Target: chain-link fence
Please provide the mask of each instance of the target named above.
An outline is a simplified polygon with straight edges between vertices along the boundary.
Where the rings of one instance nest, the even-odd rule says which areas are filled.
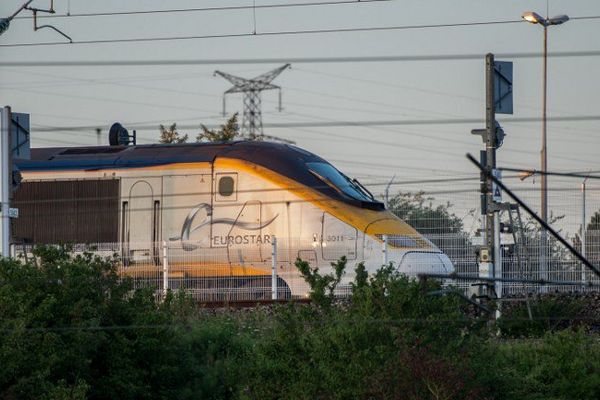
[[[390,205],[396,213],[407,220],[449,256],[459,275],[478,276],[481,261],[478,256],[478,248],[483,245],[482,230],[484,217],[480,215],[479,178],[463,179],[448,176],[424,181],[405,182],[400,195],[390,201]],[[599,277],[574,256],[570,251],[521,208],[504,192],[503,201],[507,210],[500,213],[500,235],[502,266],[502,277],[517,280],[533,280],[581,282],[582,285],[539,284],[512,282],[502,284],[503,294],[546,291],[588,291],[599,289],[588,284],[600,285]],[[549,208],[548,224],[594,265],[600,266],[600,181],[590,179],[583,185],[583,179],[551,176],[549,180],[548,200]],[[541,199],[539,183],[534,176],[524,180],[518,175],[506,175],[503,182],[534,211],[538,212]],[[474,283],[458,280],[459,287],[469,287]]]
[[[305,239],[277,237],[277,245],[267,242],[254,246],[232,244],[219,247],[210,245],[190,246],[174,241],[143,243],[101,243],[93,245],[73,245],[74,253],[91,250],[100,255],[115,258],[122,276],[131,278],[135,287],[150,286],[161,292],[167,289],[184,289],[201,301],[226,301],[302,297],[307,295],[309,288],[295,266],[296,259],[304,260],[324,274],[332,273],[331,263],[344,256],[348,259],[347,272],[338,286],[338,294],[349,293],[355,264],[365,261],[371,273],[386,260],[393,263],[403,272],[415,276],[419,273],[443,273],[454,272],[460,275],[479,276],[481,262],[478,249],[482,245],[479,182],[478,173],[461,176],[447,175],[393,182],[390,192],[396,194],[387,199],[389,209],[419,231],[422,236],[388,237],[386,248],[384,235],[370,236],[359,232],[355,238],[343,237],[344,244]],[[550,234],[543,235],[541,226],[521,210],[514,208],[500,213],[500,236],[503,278],[528,280],[564,281],[600,284],[599,278],[587,268],[563,245]],[[600,265],[600,181],[590,180],[582,187],[582,182],[567,178],[551,178],[548,195],[549,223],[594,265]],[[538,210],[540,192],[535,181],[523,181],[514,175],[504,177],[505,184],[533,209]],[[543,287],[532,283],[512,282],[502,285],[503,294],[544,291],[594,290],[597,288],[555,283]],[[441,257],[423,249],[423,237],[434,244],[451,260],[452,268]],[[31,257],[31,245],[16,244],[14,253]],[[472,287],[473,281],[457,280],[452,283],[464,288]],[[370,187],[385,188],[381,183],[370,183]],[[512,201],[504,194],[504,203]]]

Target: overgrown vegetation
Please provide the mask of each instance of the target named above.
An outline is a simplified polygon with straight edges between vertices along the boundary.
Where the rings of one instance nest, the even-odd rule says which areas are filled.
[[[426,196],[424,192],[400,192],[389,200],[389,210],[421,233],[426,235],[447,234],[455,234],[463,232],[463,217],[458,216],[452,212],[452,204],[449,202],[435,206],[433,204],[434,198]],[[468,214],[473,215],[475,210],[469,210]]]
[[[218,129],[210,129],[201,123],[201,131],[196,137],[196,142],[207,142],[211,143],[230,142],[236,140],[260,141],[269,140],[291,144],[295,143],[290,140],[284,139],[274,136],[266,135],[262,133],[251,133],[245,134],[240,131],[240,127],[238,121],[238,113],[234,113],[223,125],[222,123]],[[177,130],[176,122],[166,128],[162,125],[159,126],[160,135],[159,139],[159,143],[165,144],[176,143],[186,143],[189,137],[188,134],[180,134]]]
[[[161,300],[150,290],[133,291],[130,281],[118,279],[113,262],[89,255],[74,257],[61,248],[36,249],[37,266],[3,259],[0,265],[0,398],[13,399],[372,399],[600,399],[600,337],[594,333],[572,330],[571,324],[522,324],[528,319],[507,317],[496,326],[470,313],[466,303],[457,296],[431,296],[441,288],[434,282],[420,283],[399,274],[390,264],[369,277],[362,264],[357,265],[351,300],[337,301],[335,291],[348,265],[344,258],[335,263],[327,275],[300,260],[296,263],[311,287],[312,305],[291,304],[242,312],[201,313],[184,293],[170,293]],[[535,316],[563,314],[564,320],[579,309],[577,304],[536,302],[533,306]],[[524,311],[516,307],[512,316],[521,316]]]

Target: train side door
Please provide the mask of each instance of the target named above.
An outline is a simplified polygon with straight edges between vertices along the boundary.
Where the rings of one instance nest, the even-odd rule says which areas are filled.
[[[122,209],[121,236],[123,253],[126,263],[155,263],[158,257],[159,243],[161,239],[160,234],[161,186],[161,178],[122,178]]]
[[[212,180],[210,174],[187,174],[185,175],[167,175],[163,177],[163,220],[162,227],[164,240],[168,240],[175,249],[179,249],[186,253],[192,252],[199,249],[210,247],[211,239],[210,231],[211,211],[211,184]]]
[[[351,226],[331,215],[327,213],[323,213],[322,218],[322,240],[321,244],[322,256],[324,260],[329,260],[334,261],[338,259],[343,255],[349,260],[355,260],[357,257],[357,238],[358,234],[357,229]]]
[[[264,203],[272,201],[273,196],[269,196],[267,202],[263,183],[247,175],[234,172],[215,172],[214,177],[214,198],[212,232],[213,247],[226,247],[230,265],[238,265],[242,268],[261,265],[267,261],[271,252],[271,237],[279,212],[274,209],[266,207]]]

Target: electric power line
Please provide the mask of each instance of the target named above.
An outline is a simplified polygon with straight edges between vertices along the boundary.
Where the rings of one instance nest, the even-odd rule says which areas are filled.
[[[0,61],[0,67],[37,67],[60,66],[94,67],[101,66],[149,66],[180,65],[184,66],[205,65],[234,65],[257,64],[277,64],[281,63],[302,64],[327,63],[362,63],[385,62],[413,62],[436,61],[455,61],[474,60],[481,61],[484,57],[480,54],[446,54],[379,56],[351,56],[329,57],[250,58],[238,59],[178,59],[118,60],[84,60],[62,61]],[[552,58],[585,57],[593,57],[600,56],[600,50],[579,51],[549,52],[547,56]],[[496,53],[496,57],[501,58],[526,59],[543,57],[543,53],[531,52],[521,53]],[[0,47],[5,47],[10,45],[0,45]]]
[[[416,119],[394,120],[363,120],[349,121],[345,120],[325,121],[285,122],[276,122],[264,123],[264,127],[273,128],[338,127],[399,126],[410,125],[447,125],[466,124],[473,125],[482,124],[486,121],[480,118],[440,118],[438,119]],[[564,116],[548,117],[547,121],[562,122],[600,121],[600,115],[573,115],[571,116]],[[74,131],[91,130],[97,128],[97,125],[90,125],[86,126],[54,126],[38,129],[39,132]],[[539,122],[541,117],[518,117],[507,119],[507,122]],[[154,125],[136,125],[129,128],[140,130],[154,130],[158,128]],[[192,129],[197,128],[197,125],[182,125],[178,128],[185,129]]]
[[[69,42],[15,43],[0,45],[6,48],[15,47],[49,46],[87,44],[103,44],[126,43],[155,42],[210,39],[252,37],[255,36],[283,36],[317,34],[345,33],[354,32],[379,32],[403,30],[453,28],[460,27],[481,26],[522,23],[524,21],[520,19],[518,20],[488,21],[476,22],[410,25],[375,27],[332,28],[280,31],[274,31],[243,33],[235,33],[180,36],[152,37],[146,38],[142,37],[134,38],[85,40]],[[579,17],[576,19],[598,19],[600,16],[587,16],[585,17]]]
[[[153,37],[145,38],[144,37],[115,39],[76,40],[71,42],[38,42],[2,44],[0,47],[21,47],[69,45],[86,44],[103,44],[126,43],[155,42],[209,39],[235,38],[259,36],[301,35],[314,34],[346,33],[353,32],[370,32],[421,29],[449,28],[456,27],[477,26],[520,23],[524,21],[521,20],[507,20],[503,21],[490,21],[480,22],[458,23],[433,24],[374,27],[339,28],[304,30],[274,31],[243,33],[234,33],[179,36]]]
[[[229,6],[206,7],[196,8],[162,9],[113,12],[74,13],[38,16],[38,18],[68,18],[91,17],[118,16],[144,15],[153,14],[179,13],[212,12],[222,11],[251,10],[286,8],[322,6],[327,6],[376,3],[381,2],[389,2],[394,0],[340,0],[336,1],[328,1],[304,3],[287,3],[275,4],[253,5]],[[29,19],[34,18],[31,16],[21,16],[14,19]]]

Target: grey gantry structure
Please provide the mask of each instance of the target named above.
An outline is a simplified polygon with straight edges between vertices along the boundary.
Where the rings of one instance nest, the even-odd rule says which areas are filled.
[[[282,111],[282,104],[281,87],[270,83],[286,69],[290,67],[290,63],[282,66],[251,79],[242,78],[218,70],[214,72],[214,75],[218,75],[226,79],[234,85],[223,94],[223,115],[226,115],[226,95],[236,93],[243,93],[243,103],[244,107],[241,128],[241,133],[250,138],[263,135],[262,115],[261,106],[261,92],[265,90],[272,90],[277,89],[279,92],[279,111]]]

